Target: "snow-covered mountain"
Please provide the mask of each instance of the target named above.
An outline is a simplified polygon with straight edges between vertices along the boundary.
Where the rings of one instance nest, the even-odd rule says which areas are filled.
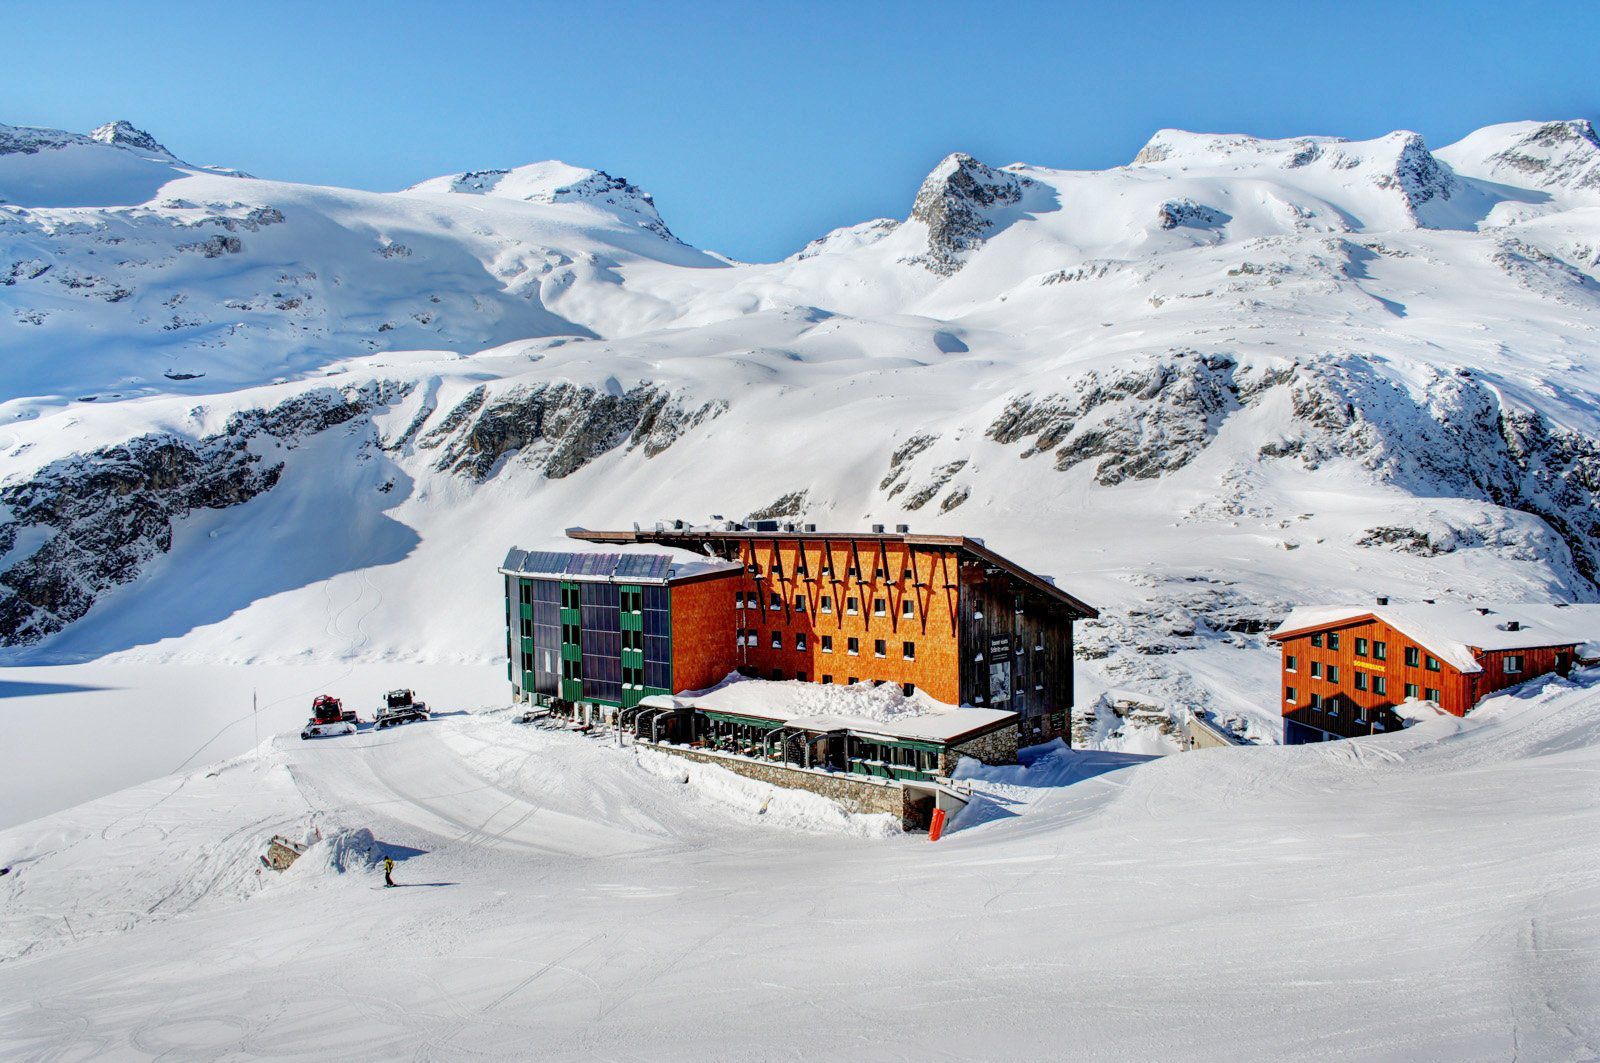
[[[978,534],[1104,609],[1080,634],[1088,702],[1101,690],[1243,718],[1270,737],[1276,680],[1259,636],[1289,605],[1374,595],[1595,599],[1600,589],[1600,145],[1587,121],[1494,125],[1438,151],[1406,131],[1363,142],[1158,132],[1127,166],[1087,173],[948,156],[907,199],[907,216],[838,229],[778,263],[742,264],[679,242],[647,194],[621,178],[556,162],[439,177],[387,194],[290,184],[185,163],[126,122],[83,135],[0,126],[0,635],[16,661],[119,655],[200,661],[398,656],[488,662],[502,652],[495,564],[507,545],[551,543],[567,525],[762,513],[846,528],[877,520]]]

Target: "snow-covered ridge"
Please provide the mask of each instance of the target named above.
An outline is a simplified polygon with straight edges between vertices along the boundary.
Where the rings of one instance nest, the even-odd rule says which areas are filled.
[[[577,203],[598,207],[635,220],[643,227],[666,239],[677,241],[662,220],[650,195],[632,183],[599,170],[577,167],[554,159],[506,170],[473,171],[433,178],[411,186],[407,192],[444,193],[491,196],[537,204]]]

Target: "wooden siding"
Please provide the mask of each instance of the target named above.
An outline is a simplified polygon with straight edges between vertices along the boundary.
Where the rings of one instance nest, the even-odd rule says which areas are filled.
[[[705,689],[718,683],[737,667],[735,633],[737,628],[733,588],[742,585],[739,573],[732,573],[722,578],[672,585],[670,612],[672,647],[672,685],[675,692]]]
[[[740,663],[749,675],[793,679],[802,673],[813,683],[830,674],[838,685],[853,677],[863,681],[909,682],[942,702],[957,703],[960,697],[956,615],[959,604],[955,551],[916,549],[891,541],[775,539],[742,542],[745,576],[738,585],[742,596],[757,595],[759,608],[736,609],[734,628],[755,631],[755,644],[740,646]],[[876,657],[873,643],[880,638],[887,644],[885,657]],[[849,638],[859,639],[859,653],[852,657],[847,650]],[[903,642],[914,643],[914,659],[906,659],[903,652]],[[832,652],[822,651],[822,636],[832,638]],[[877,599],[885,603],[885,615],[873,615]],[[797,650],[797,636],[804,634],[807,649]],[[857,599],[857,613],[848,613],[847,601]],[[902,615],[906,601],[912,602],[913,616]],[[830,599],[831,611],[822,612],[823,597]],[[772,608],[772,594],[779,595],[778,608]],[[771,645],[776,632],[782,648]]]
[[[1025,745],[1066,735],[1073,691],[1072,617],[1061,609],[1049,607],[1004,572],[981,563],[967,562],[960,567],[960,618],[961,698],[965,703],[1019,713],[1019,732]]]
[[[1484,671],[1465,674],[1425,646],[1377,618],[1358,619],[1312,632],[1303,632],[1283,641],[1279,697],[1282,716],[1308,727],[1346,737],[1398,729],[1402,721],[1390,710],[1406,700],[1406,684],[1416,685],[1418,698],[1424,698],[1429,687],[1439,690],[1441,709],[1462,717],[1481,699],[1493,692],[1561,667],[1573,661],[1573,646],[1487,652],[1473,650]],[[1521,673],[1504,673],[1504,656],[1521,655],[1525,660]],[[1406,666],[1406,649],[1416,650],[1418,665]],[[1375,642],[1385,643],[1386,657],[1379,660],[1373,651]],[[1373,688],[1377,676],[1386,679],[1386,691],[1380,695]],[[1366,675],[1367,690],[1358,690],[1355,685],[1357,672]],[[1321,708],[1312,708],[1309,697],[1315,692],[1324,702]],[[1328,666],[1338,667],[1338,682],[1328,681]],[[1365,656],[1355,652],[1360,638],[1368,642]],[[1312,662],[1321,665],[1322,678],[1311,677]],[[1438,672],[1426,667],[1429,656],[1440,662]],[[1338,634],[1338,649],[1328,647],[1329,635]],[[1312,646],[1313,635],[1322,637],[1323,647]],[[1296,702],[1286,699],[1289,688],[1296,690]],[[1293,671],[1288,667],[1291,657],[1297,662]]]

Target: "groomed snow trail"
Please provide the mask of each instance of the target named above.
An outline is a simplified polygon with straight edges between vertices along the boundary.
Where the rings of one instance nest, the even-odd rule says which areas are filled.
[[[972,772],[981,799],[936,846],[917,836],[865,839],[775,802],[761,815],[734,782],[678,772],[597,740],[518,727],[503,714],[464,714],[337,741],[278,740],[261,756],[138,788],[0,834],[0,857],[19,868],[0,883],[5,942],[34,941],[0,964],[0,1055],[46,1059],[93,1053],[174,1058],[815,1058],[1588,1059],[1600,1052],[1600,889],[1593,872],[1600,860],[1600,675],[1534,684],[1488,703],[1468,721],[1437,719],[1391,735],[1320,747],[1222,749],[1160,759],[1048,749],[1028,766]],[[367,865],[233,878],[271,831],[311,822],[326,830],[367,826],[399,860],[394,891]]]

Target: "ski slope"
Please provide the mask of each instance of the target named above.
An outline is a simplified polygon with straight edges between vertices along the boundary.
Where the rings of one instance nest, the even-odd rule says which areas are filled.
[[[1599,843],[1600,675],[1540,681],[1488,702],[1469,719],[1433,718],[1400,733],[1321,746],[1224,749],[1161,759],[1047,748],[1026,767],[981,769],[970,778],[980,796],[941,843],[890,833],[815,800],[574,734],[536,731],[491,710],[322,743],[279,737],[248,756],[136,787],[0,834],[0,1006],[0,1054],[21,1058],[295,1056],[360,1059],[536,1056],[552,1059],[855,1058],[1582,1059],[1600,1053]],[[326,840],[283,876],[254,869],[267,835],[317,828]],[[368,830],[397,861],[398,890],[382,890],[380,870],[339,830]]]

